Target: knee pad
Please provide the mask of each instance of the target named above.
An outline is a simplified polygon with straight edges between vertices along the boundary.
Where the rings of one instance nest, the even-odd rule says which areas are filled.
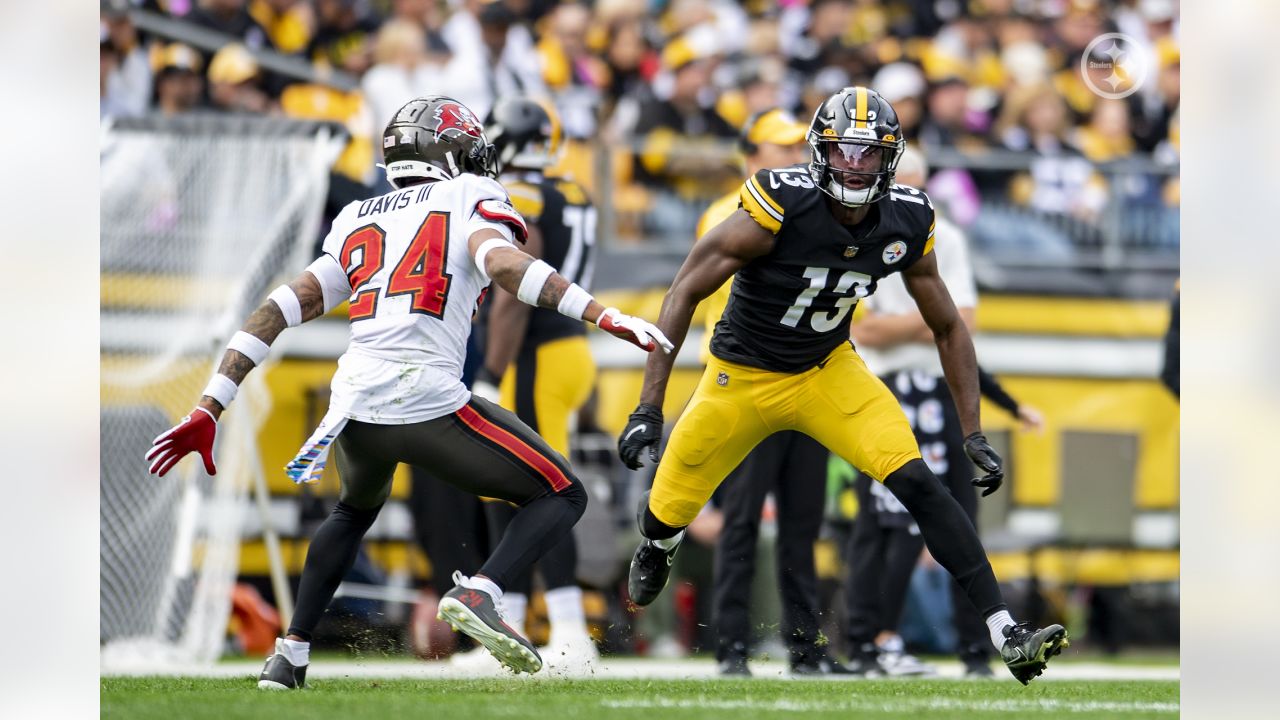
[[[918,508],[925,508],[933,501],[949,494],[941,483],[922,460],[916,459],[909,462],[885,478],[884,484],[908,510],[915,514]]]
[[[367,531],[372,525],[376,519],[382,506],[381,504],[371,509],[360,509],[339,500],[330,515],[358,528],[363,532]]]
[[[588,503],[588,495],[582,482],[575,477],[572,477],[573,482],[570,486],[556,493],[555,496],[563,498],[569,503],[574,510],[575,514],[575,521],[583,515]]]

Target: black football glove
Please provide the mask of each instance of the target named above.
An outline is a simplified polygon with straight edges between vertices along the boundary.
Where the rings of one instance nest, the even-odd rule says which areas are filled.
[[[620,458],[627,467],[634,470],[642,467],[640,456],[643,449],[648,448],[650,461],[657,463],[659,455],[659,444],[661,439],[664,419],[661,409],[656,406],[642,403],[629,417],[628,422],[619,439],[618,449]]]
[[[1003,461],[990,445],[982,432],[974,432],[964,439],[964,450],[973,463],[986,473],[985,477],[972,479],[971,483],[976,487],[986,488],[981,495],[986,497],[994,493],[1001,487],[1004,475],[1002,465]]]

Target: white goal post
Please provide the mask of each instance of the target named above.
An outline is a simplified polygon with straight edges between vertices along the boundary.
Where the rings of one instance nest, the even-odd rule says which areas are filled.
[[[153,438],[191,410],[231,334],[274,285],[306,267],[318,236],[331,165],[346,141],[344,130],[332,124],[250,116],[194,114],[167,118],[156,116],[105,124],[101,136],[101,279],[100,636],[102,672],[141,671],[211,663],[222,654],[239,556],[242,521],[251,508],[247,494],[255,490],[265,502],[265,484],[255,436],[272,403],[260,371],[250,375],[219,427],[215,456],[218,474],[209,478],[194,454],[163,479],[149,475],[142,459]],[[273,576],[283,615],[287,618],[289,593],[278,551],[272,553]],[[275,540],[264,517],[269,551]]]

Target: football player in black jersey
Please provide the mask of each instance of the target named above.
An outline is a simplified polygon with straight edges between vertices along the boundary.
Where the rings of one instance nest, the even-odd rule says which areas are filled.
[[[760,171],[742,186],[739,209],[697,241],[666,294],[658,325],[677,347],[685,340],[694,306],[733,275],[730,300],[711,341],[711,361],[673,432],[638,518],[643,539],[632,560],[628,588],[635,604],[649,605],[665,586],[683,531],[726,475],[764,438],[783,429],[803,431],[890,489],[914,517],[932,554],[959,582],[990,628],[992,639],[1014,676],[1026,684],[1067,644],[1067,632],[1060,624],[1041,628],[1012,620],[976,531],[957,502],[923,462],[914,435],[894,396],[867,368],[848,340],[852,309],[884,276],[899,271],[933,335],[965,436],[965,451],[985,474],[973,484],[994,489],[1003,481],[1002,462],[981,432],[977,365],[972,341],[937,270],[932,250],[935,211],[924,192],[894,183],[895,169],[905,145],[894,109],[877,93],[865,87],[848,87],[832,95],[816,111],[807,134],[812,156],[808,164]],[[662,403],[675,354],[649,357],[640,402],[619,439],[623,462],[635,469],[645,449],[656,463],[663,422]]]
[[[512,411],[567,459],[571,420],[593,391],[596,369],[586,341],[585,324],[555,312],[535,309],[496,287],[489,308],[483,364],[478,371],[473,391]],[[568,179],[548,177],[544,171],[557,160],[563,139],[558,116],[551,106],[520,96],[499,100],[489,115],[485,132],[495,147],[503,184],[530,230],[524,249],[557,269],[571,281],[589,290],[594,266],[595,209],[581,186]],[[583,594],[576,581],[577,545],[572,533],[539,560],[551,630],[549,645],[541,652],[551,670],[562,672],[585,672],[598,658],[598,651],[589,634],[583,607]],[[504,618],[522,633],[532,577],[526,572],[511,584],[504,596]],[[484,503],[491,539],[501,538],[517,509],[502,500]],[[494,665],[487,652],[475,656]]]

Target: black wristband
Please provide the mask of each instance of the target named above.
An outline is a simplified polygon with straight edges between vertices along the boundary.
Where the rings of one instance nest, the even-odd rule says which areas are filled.
[[[663,417],[662,409],[655,405],[646,403],[642,403],[637,406],[636,411],[633,411],[632,416],[639,415],[659,419]]]
[[[1018,416],[1019,403],[1002,387],[995,377],[979,366],[978,370],[979,380],[979,386],[981,394],[1014,417]]]

